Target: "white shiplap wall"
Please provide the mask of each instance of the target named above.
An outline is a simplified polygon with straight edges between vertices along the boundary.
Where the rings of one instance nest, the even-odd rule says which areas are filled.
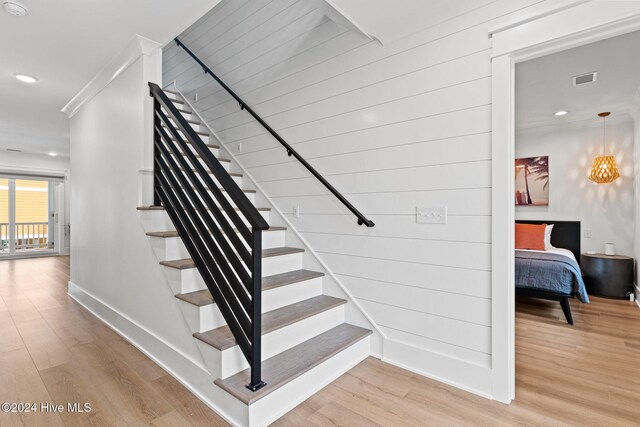
[[[289,219],[386,334],[385,357],[396,363],[481,393],[490,394],[491,336],[491,228],[491,76],[489,27],[524,12],[541,0],[478,0],[473,9],[386,46],[341,28],[312,7],[312,2],[291,0],[225,0],[179,37],[209,66],[359,209],[377,224],[373,229],[358,227],[352,215],[294,159],[287,157],[283,148],[181,50],[171,43],[164,49],[164,84],[174,81],[195,105],[224,143],[282,211],[289,214],[299,204],[301,217]],[[415,224],[416,206],[447,205],[449,217],[446,225]]]

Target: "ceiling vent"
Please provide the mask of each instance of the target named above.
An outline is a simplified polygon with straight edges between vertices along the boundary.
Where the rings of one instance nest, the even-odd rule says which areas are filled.
[[[18,153],[23,151],[19,149],[17,149],[7,148],[6,151],[11,152],[16,152]]]
[[[30,12],[27,6],[17,1],[13,0],[2,0],[3,7],[7,13],[16,16],[21,17],[26,15]]]
[[[595,72],[592,72],[572,77],[574,87],[575,86],[591,83],[595,82],[597,77],[597,72],[593,71]]]

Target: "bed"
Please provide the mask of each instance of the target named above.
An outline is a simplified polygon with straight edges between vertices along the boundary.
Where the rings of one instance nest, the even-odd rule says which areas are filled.
[[[580,258],[580,221],[525,221],[519,220],[515,223],[554,225],[551,235],[551,244],[556,248],[545,251],[521,250],[515,250],[515,278],[516,294],[550,300],[559,301],[567,322],[573,326],[573,322],[569,300],[574,297],[584,303],[588,303],[589,299],[582,278],[578,262]]]

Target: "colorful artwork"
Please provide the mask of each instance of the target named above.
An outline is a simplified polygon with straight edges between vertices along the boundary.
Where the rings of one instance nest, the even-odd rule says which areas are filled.
[[[537,157],[521,158],[515,160],[515,205],[549,206],[549,179],[548,156],[539,156]]]

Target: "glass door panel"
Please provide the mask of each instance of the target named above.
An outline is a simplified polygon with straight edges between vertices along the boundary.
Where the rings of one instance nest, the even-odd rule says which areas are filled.
[[[23,180],[15,179],[15,254],[19,253],[41,251],[52,249],[52,245],[49,238],[49,181]]]

